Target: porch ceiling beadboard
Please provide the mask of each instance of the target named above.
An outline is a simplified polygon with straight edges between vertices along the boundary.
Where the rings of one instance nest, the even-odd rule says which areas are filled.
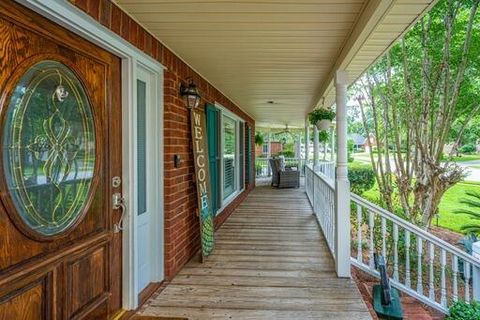
[[[356,78],[436,0],[301,0],[262,0],[258,1],[212,0],[116,0],[118,4],[142,25],[254,118],[258,125],[285,124],[292,126],[302,126],[306,115],[321,99],[326,92],[329,103],[333,101],[334,93],[332,85],[334,70],[339,67],[346,68],[352,79]]]

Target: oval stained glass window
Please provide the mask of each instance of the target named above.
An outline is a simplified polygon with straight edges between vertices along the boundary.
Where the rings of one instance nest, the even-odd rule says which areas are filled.
[[[94,123],[91,109],[85,90],[76,75],[65,65],[56,61],[45,60],[30,67],[16,85],[9,104],[3,130],[3,167],[8,188],[17,211],[24,223],[31,229],[44,236],[50,236],[63,232],[71,226],[82,213],[88,198],[95,167],[95,138]]]

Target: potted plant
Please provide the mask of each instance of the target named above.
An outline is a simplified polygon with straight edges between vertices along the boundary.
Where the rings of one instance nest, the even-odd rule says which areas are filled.
[[[321,108],[313,110],[310,114],[309,112],[309,120],[312,125],[316,125],[319,130],[328,130],[330,126],[332,121],[335,117],[335,112],[332,111],[328,109],[322,108]]]
[[[264,143],[264,138],[262,134],[257,132],[255,136],[255,145],[260,146],[262,146]]]

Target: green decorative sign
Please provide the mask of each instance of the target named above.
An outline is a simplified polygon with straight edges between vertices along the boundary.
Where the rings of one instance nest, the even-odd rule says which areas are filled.
[[[208,146],[206,136],[206,124],[204,110],[192,109],[191,112],[191,123],[195,170],[199,215],[201,238],[202,261],[212,253],[214,248],[214,216],[211,204],[211,190],[208,157]]]

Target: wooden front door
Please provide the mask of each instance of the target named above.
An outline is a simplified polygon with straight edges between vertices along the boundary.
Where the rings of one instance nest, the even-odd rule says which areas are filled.
[[[0,4],[0,272],[0,320],[27,319],[106,319],[111,317],[121,308],[121,231],[114,232],[114,223],[119,220],[122,211],[112,208],[112,194],[121,191],[121,186],[112,182],[115,177],[121,177],[121,142],[120,59],[12,1],[2,0]]]

